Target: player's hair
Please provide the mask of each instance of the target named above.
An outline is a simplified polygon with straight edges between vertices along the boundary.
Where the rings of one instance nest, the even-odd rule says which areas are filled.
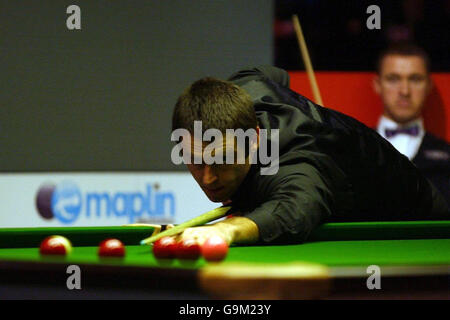
[[[192,133],[194,132],[194,121],[202,121],[202,128],[203,132],[208,129],[219,129],[224,135],[227,129],[255,129],[257,125],[257,121],[252,99],[243,89],[229,81],[224,81],[208,77],[196,81],[183,92],[176,103],[172,119],[172,130],[183,128]]]
[[[430,73],[431,67],[430,59],[428,55],[425,50],[418,46],[412,43],[402,42],[391,45],[388,48],[381,52],[376,63],[376,70],[379,75],[381,71],[382,62],[384,58],[389,55],[410,56],[418,56],[424,61],[427,73]]]

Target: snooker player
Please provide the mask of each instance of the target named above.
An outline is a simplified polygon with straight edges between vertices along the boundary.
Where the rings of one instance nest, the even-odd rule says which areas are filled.
[[[279,156],[277,173],[263,176],[261,169],[262,163],[253,163],[250,155],[259,144],[248,143],[245,148],[247,157],[244,163],[224,164],[188,163],[187,167],[199,185],[211,201],[232,206],[232,216],[210,225],[188,228],[178,237],[182,239],[193,238],[202,243],[212,235],[219,235],[229,243],[298,243],[306,240],[313,229],[325,222],[352,221],[371,221],[437,219],[449,219],[449,212],[445,201],[439,193],[409,160],[373,130],[352,118],[335,111],[320,106],[289,89],[289,77],[286,71],[270,66],[244,69],[233,75],[228,81],[206,78],[196,81],[179,97],[174,110],[172,122],[173,130],[184,129],[191,133],[191,141],[180,141],[187,144],[192,155],[200,157],[208,145],[203,141],[195,141],[194,122],[201,121],[203,130],[214,128],[225,134],[227,129],[254,129],[258,134],[262,129],[271,130],[279,129],[278,146]]]
[[[383,105],[383,114],[378,121],[377,132],[386,139],[400,152],[409,158],[445,197],[448,205],[450,205],[450,145],[445,141],[438,138],[425,130],[422,114],[426,99],[432,89],[432,81],[430,77],[430,66],[429,57],[423,49],[411,44],[398,44],[387,49],[380,54],[377,65],[377,74],[373,82],[375,91],[381,98]]]

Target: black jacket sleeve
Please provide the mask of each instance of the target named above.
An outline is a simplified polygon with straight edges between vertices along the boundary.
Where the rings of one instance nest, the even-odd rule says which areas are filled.
[[[244,213],[245,216],[255,222],[259,229],[260,237],[261,241],[267,243],[274,243],[278,242],[287,243],[298,243],[306,240],[311,232],[313,230],[322,223],[330,216],[334,203],[333,192],[330,190],[329,185],[317,168],[309,163],[299,163],[299,164],[284,166],[280,168],[276,176],[272,177],[260,177],[262,180],[257,190],[252,190],[258,192],[260,196],[265,197],[264,201],[260,205],[250,212]]]

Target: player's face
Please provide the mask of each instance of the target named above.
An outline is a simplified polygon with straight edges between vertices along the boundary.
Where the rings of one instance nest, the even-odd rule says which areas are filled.
[[[235,163],[226,163],[226,156],[223,159],[223,164],[219,164],[215,163],[211,164],[207,164],[203,161],[199,164],[195,164],[192,159],[191,164],[186,165],[194,178],[210,200],[214,202],[224,202],[230,199],[237,190],[245,178],[250,169],[251,165],[249,157],[242,159],[246,161],[238,161],[237,153],[238,149],[236,145],[233,147]],[[198,146],[202,146],[200,150],[194,150],[194,138],[191,141],[191,155],[204,156],[208,143],[199,143]],[[223,143],[223,150],[222,154],[226,155],[226,143]]]
[[[431,81],[426,69],[425,63],[421,57],[415,56],[387,55],[383,60],[380,71],[380,75],[375,78],[374,84],[375,90],[381,97],[384,107],[384,115],[398,123],[406,123],[419,117],[425,102],[426,98],[430,91],[431,87]]]

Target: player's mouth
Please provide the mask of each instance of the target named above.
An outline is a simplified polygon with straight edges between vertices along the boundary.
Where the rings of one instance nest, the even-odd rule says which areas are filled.
[[[211,188],[207,188],[205,187],[204,189],[206,193],[208,193],[210,195],[214,196],[218,194],[225,189],[225,187]]]
[[[410,106],[410,101],[408,100],[398,100],[397,103],[398,106],[401,107],[405,108]]]

